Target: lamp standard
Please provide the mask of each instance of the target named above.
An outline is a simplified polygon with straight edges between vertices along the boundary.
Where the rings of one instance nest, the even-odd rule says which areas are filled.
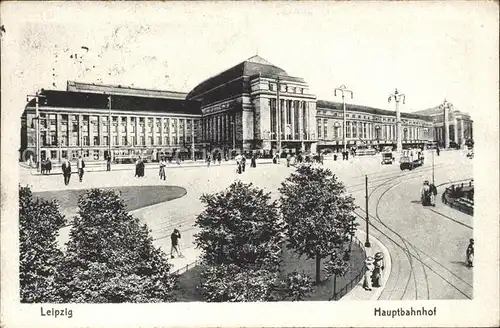
[[[450,103],[446,101],[446,99],[445,98],[444,102],[438,107],[444,111],[444,135],[445,147],[443,148],[448,149],[449,147],[449,127],[448,122],[449,110],[453,108],[453,104]]]
[[[344,153],[346,150],[346,137],[345,139],[346,133],[346,110],[345,97],[345,93],[350,93],[351,97],[352,100],[353,98],[353,92],[346,87],[345,85],[341,85],[340,87],[334,89],[334,96],[336,96],[338,90],[342,94],[343,110],[343,145]]]
[[[394,97],[396,104],[396,125],[397,133],[396,131],[397,145],[397,153],[401,152],[402,148],[401,127],[401,117],[399,107],[399,103],[402,99],[404,105],[405,101],[405,94],[400,93],[396,88],[395,92],[389,96],[388,100],[389,104]]]
[[[35,95],[27,95],[27,100],[29,103],[30,99],[35,99],[35,118],[36,122],[35,129],[35,159],[37,167],[37,172],[40,172],[41,167],[40,164],[40,124],[39,103],[39,98],[46,98],[46,96],[41,94],[39,93],[41,92],[36,91]]]

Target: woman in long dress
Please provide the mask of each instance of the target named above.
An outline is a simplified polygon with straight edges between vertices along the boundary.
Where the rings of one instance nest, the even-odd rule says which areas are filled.
[[[372,289],[372,276],[374,268],[374,261],[373,257],[369,256],[365,261],[365,265],[366,269],[364,276],[363,287],[366,290],[371,291]]]
[[[372,283],[373,287],[381,287],[383,279],[383,272],[384,268],[385,268],[383,259],[383,255],[381,252],[377,252],[375,255],[374,268],[372,276]]]

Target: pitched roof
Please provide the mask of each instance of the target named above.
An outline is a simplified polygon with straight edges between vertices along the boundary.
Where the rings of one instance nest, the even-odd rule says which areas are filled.
[[[67,81],[67,91],[101,93],[115,94],[128,95],[163,98],[182,99],[186,98],[187,93],[174,91],[162,90],[149,89],[118,85],[112,85],[89,83],[80,82],[72,81]]]
[[[225,85],[239,78],[246,76],[254,76],[260,74],[270,76],[289,76],[286,71],[274,65],[257,55],[250,58],[198,84],[192,91],[188,93],[186,99],[192,99],[207,91],[216,87]],[[231,91],[238,93],[248,92],[251,90],[246,90],[243,82],[238,82],[238,86]],[[304,82],[304,79],[296,78],[300,82]],[[236,95],[234,93],[228,96]]]
[[[120,95],[111,95],[99,93],[79,92],[52,90],[42,90],[41,95],[45,96],[40,102],[41,107],[45,106],[71,108],[108,109],[108,96],[111,96],[112,103],[111,105],[113,110],[149,111],[163,113],[172,113],[201,115],[200,102],[191,100],[170,99]],[[31,99],[28,103],[26,107],[35,107],[35,99]]]
[[[346,104],[346,110],[366,112],[367,113],[382,115],[395,115],[395,111],[381,109],[360,105],[350,104]],[[342,110],[343,106],[342,102],[335,102],[323,100],[317,100],[316,107],[318,108],[335,109]],[[405,118],[409,118],[420,119],[427,121],[431,121],[430,117],[426,115],[418,114],[411,113],[401,112],[401,117]]]

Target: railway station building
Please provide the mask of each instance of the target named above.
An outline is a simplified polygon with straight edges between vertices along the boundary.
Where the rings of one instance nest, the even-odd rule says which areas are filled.
[[[86,160],[105,160],[110,153],[113,159],[135,157],[139,152],[154,160],[164,153],[178,152],[186,158],[201,158],[203,152],[217,149],[228,154],[232,148],[247,151],[258,151],[264,156],[273,154],[281,141],[281,148],[286,152],[316,152],[328,149],[338,150],[343,148],[343,112],[342,103],[316,99],[305,79],[290,75],[284,70],[258,56],[254,56],[198,84],[189,93],[145,89],[68,81],[66,90],[41,90],[38,100],[39,121],[40,158],[49,158],[53,161],[60,161],[65,158],[74,159],[81,154]],[[379,148],[396,145],[396,117],[394,111],[363,106],[346,104],[346,146]],[[444,125],[442,111],[434,109],[413,113],[401,113],[404,146],[419,146],[444,139],[440,128]],[[26,160],[28,151],[34,152],[36,145],[36,99],[31,99],[27,104],[21,118],[21,159]],[[451,127],[450,138],[460,143],[467,138],[472,138],[472,122],[469,115],[461,111],[451,111],[449,122]]]

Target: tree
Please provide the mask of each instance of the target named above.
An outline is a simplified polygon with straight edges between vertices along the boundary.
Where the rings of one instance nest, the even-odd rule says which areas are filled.
[[[354,198],[346,194],[345,186],[330,170],[319,167],[315,167],[308,165],[301,165],[282,184],[279,190],[281,194],[280,199],[282,216],[287,226],[287,234],[288,240],[287,247],[292,249],[297,253],[316,260],[316,284],[321,281],[320,267],[322,259],[332,254],[337,249],[342,248],[343,243],[347,240],[350,232],[355,225],[353,212],[356,207],[354,203]]]
[[[308,274],[304,272],[299,273],[295,270],[292,272],[287,274],[286,278],[282,282],[282,286],[287,296],[292,298],[292,300],[297,301],[301,301],[306,297],[310,295],[313,290],[312,283]]]
[[[58,229],[62,227],[65,223],[64,216],[60,214],[58,206],[55,201],[50,202],[39,199],[34,199],[31,191],[29,187],[19,187],[19,210],[20,256],[19,262],[20,294],[21,302],[31,303],[48,302],[55,302],[58,300],[57,295],[57,287],[54,281],[55,280],[56,268],[62,257],[62,252],[58,249],[57,244]]]
[[[278,272],[264,269],[255,269],[247,267],[240,267],[234,264],[222,264],[220,265],[209,265],[204,267],[201,276],[202,279],[201,288],[204,299],[209,302],[262,302],[275,300],[279,297],[277,293],[278,279]]]
[[[200,286],[205,299],[212,302],[233,301],[264,301],[274,299],[273,292],[276,287],[283,240],[283,222],[279,219],[277,201],[270,201],[270,193],[266,193],[250,184],[235,182],[225,190],[215,194],[201,196],[201,200],[206,206],[204,211],[198,215],[195,225],[200,228],[200,232],[194,236],[197,247],[202,248],[202,259],[204,263],[201,276],[202,280]]]
[[[241,182],[235,182],[227,189],[215,194],[206,194],[201,197],[201,201],[206,205],[205,209],[196,219],[195,225],[200,228],[200,232],[194,236],[197,246],[203,250],[203,258],[209,265],[230,264],[235,264],[241,267],[250,265],[259,268],[264,265],[269,268],[279,264],[283,235],[283,222],[279,219],[277,201],[270,202],[270,193],[266,193],[250,184],[245,184]]]
[[[174,291],[177,286],[177,277],[170,273],[170,265],[164,252],[153,246],[153,240],[146,225],[141,225],[138,220],[127,213],[123,202],[115,192],[111,190],[92,189],[81,196],[78,203],[79,209],[78,214],[74,219],[64,261],[59,268],[58,282],[60,286],[60,295],[64,302],[120,303],[125,302],[163,302],[174,301]]]

